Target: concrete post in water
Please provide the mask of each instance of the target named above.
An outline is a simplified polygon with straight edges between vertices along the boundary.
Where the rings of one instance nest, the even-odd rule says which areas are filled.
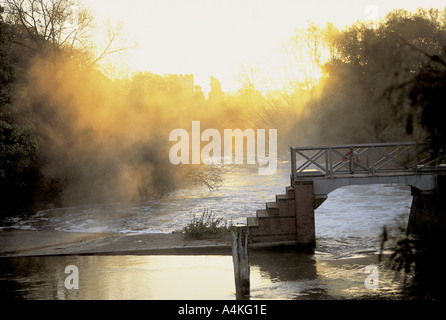
[[[231,227],[232,241],[232,252],[233,258],[234,270],[236,293],[236,299],[246,299],[250,292],[250,271],[248,255],[248,225],[236,225]]]

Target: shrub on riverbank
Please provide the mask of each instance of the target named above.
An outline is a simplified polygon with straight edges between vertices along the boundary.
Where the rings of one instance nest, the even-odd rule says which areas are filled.
[[[202,239],[220,239],[224,237],[228,232],[227,222],[223,221],[223,217],[217,217],[210,211],[206,208],[200,216],[193,215],[191,222],[187,224],[188,225],[182,229],[186,238],[199,240]]]

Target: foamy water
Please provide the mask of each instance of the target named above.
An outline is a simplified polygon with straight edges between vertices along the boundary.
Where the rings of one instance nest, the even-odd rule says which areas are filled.
[[[264,208],[267,201],[275,201],[275,194],[283,194],[289,183],[290,168],[288,162],[281,162],[275,176],[258,176],[256,168],[240,168],[227,174],[221,186],[212,191],[205,187],[180,189],[163,198],[136,204],[105,204],[40,211],[29,217],[13,217],[6,220],[2,227],[25,230],[54,230],[68,232],[152,233],[167,233],[182,230],[194,215],[199,215],[206,209],[210,211],[217,217],[221,217],[229,223],[246,222],[246,217],[255,216],[256,210]],[[315,211],[316,231],[319,250],[332,253],[351,253],[376,250],[379,246],[379,236],[384,225],[391,232],[397,232],[398,227],[407,225],[411,202],[410,187],[403,185],[391,184],[387,185],[367,185],[349,186],[338,189],[329,194],[328,199]]]
[[[376,254],[380,247],[380,236],[383,226],[387,228],[389,235],[396,234],[400,226],[406,226],[409,217],[411,198],[409,186],[391,184],[351,186],[338,189],[329,194],[327,200],[315,211],[317,246],[314,254],[292,250],[284,251],[253,252],[250,256],[251,282],[251,299],[330,299],[382,298],[398,299],[404,296],[400,280],[395,282],[395,273],[383,267],[379,271],[379,289],[369,290],[363,285],[366,278],[365,267],[371,264],[379,264]],[[0,258],[0,291],[5,298],[44,299],[234,299],[235,295],[232,261],[231,256],[50,256],[44,257]],[[246,217],[254,216],[257,209],[264,208],[266,201],[274,201],[276,194],[283,194],[289,183],[290,164],[282,162],[275,176],[259,176],[254,168],[244,168],[227,175],[222,185],[213,192],[206,188],[187,188],[178,190],[163,198],[137,204],[107,204],[40,211],[29,217],[18,216],[7,219],[2,225],[2,229],[41,230],[55,230],[67,232],[163,233],[181,230],[189,222],[193,214],[200,215],[207,208],[217,216],[235,222],[246,222]],[[68,290],[64,287],[65,267],[71,264],[79,267],[79,290]]]

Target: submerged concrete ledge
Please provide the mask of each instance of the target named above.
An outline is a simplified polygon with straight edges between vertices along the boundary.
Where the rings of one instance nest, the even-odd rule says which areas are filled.
[[[70,233],[54,231],[26,231],[12,230],[0,232],[0,239],[3,244],[0,248],[0,257],[27,257],[50,256],[97,255],[232,255],[232,248],[230,238],[222,239],[190,240],[178,233],[133,234],[129,235],[117,234],[106,234]],[[250,243],[247,249],[252,250],[277,247],[293,247],[297,245],[297,241],[281,241],[277,242]]]

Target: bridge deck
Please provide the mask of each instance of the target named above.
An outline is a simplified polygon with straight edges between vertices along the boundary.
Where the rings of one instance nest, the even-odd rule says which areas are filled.
[[[446,174],[445,154],[435,154],[424,144],[408,142],[402,143],[370,144],[312,147],[291,148],[292,171],[291,182],[294,185],[302,181],[312,180],[314,184],[314,194],[327,194],[337,188],[348,185],[363,184],[379,184],[394,183],[407,184],[417,188],[424,192],[430,192],[436,188],[436,175],[441,174]]]
[[[391,184],[393,183],[409,185],[418,189],[425,193],[432,193],[436,188],[437,183],[436,180],[436,174],[425,174],[421,175],[405,174],[397,174],[377,175],[373,176],[369,175],[350,175],[331,177],[317,176],[309,176],[292,181],[292,185],[300,184],[300,182],[309,180],[313,181],[315,195],[326,195],[338,188],[350,185],[381,184]]]

